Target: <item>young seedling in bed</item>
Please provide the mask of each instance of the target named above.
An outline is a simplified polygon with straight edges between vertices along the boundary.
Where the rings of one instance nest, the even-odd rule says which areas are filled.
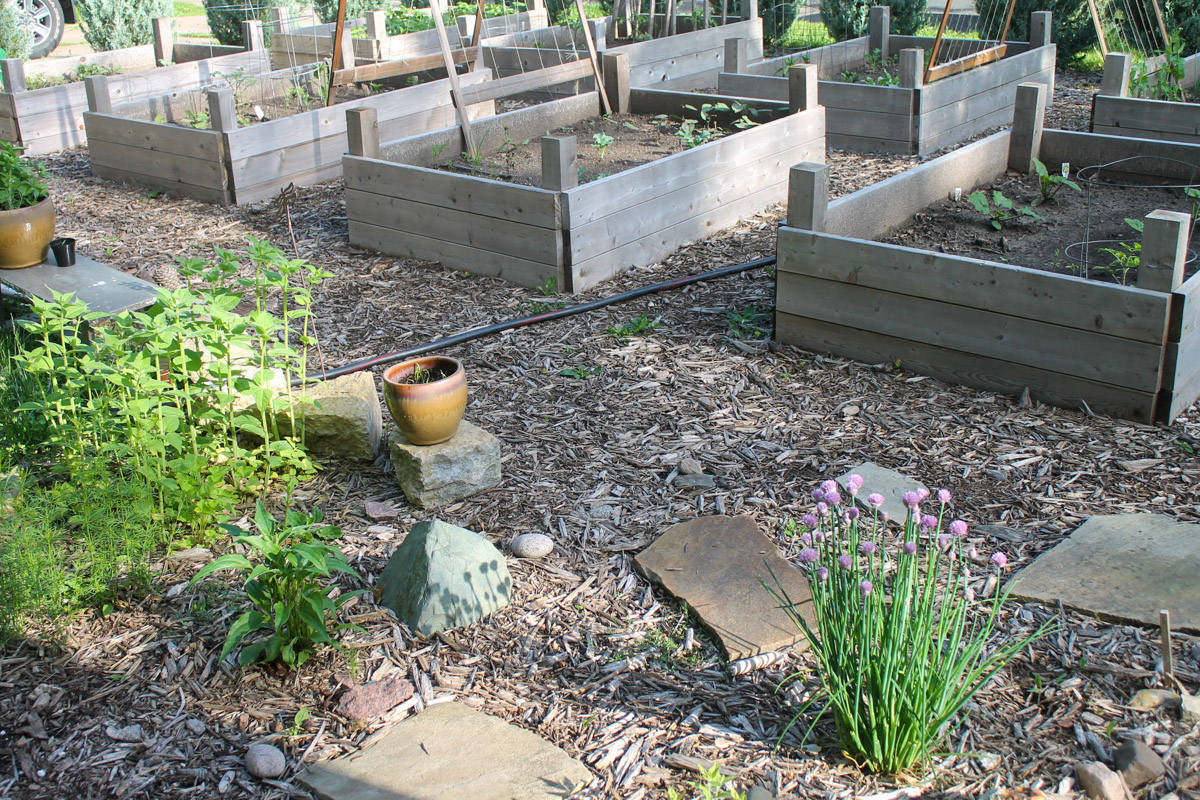
[[[1141,241],[1119,243],[1120,249],[1108,248],[1102,248],[1102,252],[1107,253],[1113,257],[1114,261],[1107,265],[1098,265],[1094,267],[1095,272],[1106,273],[1121,285],[1127,285],[1130,271],[1137,268],[1140,264],[1140,256],[1142,245]],[[1140,235],[1144,230],[1144,224],[1142,220],[1125,218],[1125,222]]]
[[[993,190],[991,202],[983,191],[977,189],[967,198],[972,206],[980,213],[989,218],[991,226],[997,230],[1002,230],[1004,223],[1027,216],[1044,222],[1044,218],[1039,215],[1029,206],[1015,206],[1014,202],[999,190]]]
[[[899,77],[888,73],[879,76],[866,78],[864,82],[870,85],[885,86],[895,86],[899,85]]]
[[[184,121],[186,125],[199,129],[208,128],[210,120],[208,112],[202,110],[198,112],[187,110],[184,113]]]
[[[1040,200],[1035,202],[1035,205],[1045,204],[1053,198],[1064,184],[1077,192],[1081,192],[1080,186],[1063,175],[1057,174],[1050,174],[1044,163],[1034,157],[1033,164],[1039,179],[1039,186],[1042,196]]]
[[[844,70],[839,73],[839,76],[842,82],[851,83],[857,83],[860,79],[860,75],[856,72],[849,70]]]
[[[875,69],[881,67],[885,62],[885,60],[880,49],[875,49],[865,57],[865,64],[868,69]]]
[[[607,150],[615,141],[614,137],[605,133],[597,133],[593,135],[593,146],[598,152],[599,159],[603,161]]]
[[[661,321],[646,315],[641,315],[620,326],[608,326],[606,333],[613,338],[616,343],[624,345],[631,336],[647,331],[653,331],[662,325]]]

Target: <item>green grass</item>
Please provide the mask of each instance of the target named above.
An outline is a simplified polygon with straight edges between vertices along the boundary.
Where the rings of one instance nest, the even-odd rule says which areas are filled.
[[[834,43],[834,39],[829,33],[824,23],[796,19],[789,27],[787,31],[775,45],[788,50],[807,49],[823,46]]]
[[[980,38],[977,31],[960,32],[951,30],[948,27],[943,37],[945,39],[970,39],[977,40]],[[918,29],[914,36],[932,38],[936,37],[938,28],[936,25],[925,25]]]
[[[205,16],[205,11],[202,5],[193,3],[185,2],[181,0],[177,0],[174,4],[174,9],[173,16],[178,17],[184,17]]]

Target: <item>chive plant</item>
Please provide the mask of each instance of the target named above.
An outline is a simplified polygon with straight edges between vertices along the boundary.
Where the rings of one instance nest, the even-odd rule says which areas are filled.
[[[951,497],[949,490],[938,490],[936,515],[921,513],[929,491],[905,493],[907,516],[900,536],[890,538],[881,494],[867,497],[868,514],[843,499],[835,481],[827,481],[814,492],[816,512],[803,516],[799,560],[809,579],[815,623],[812,627],[780,586],[766,588],[805,635],[818,662],[824,711],[835,720],[842,750],[854,761],[878,773],[895,774],[929,763],[964,704],[1019,651],[1046,631],[1044,626],[1030,634],[993,642],[995,623],[1007,593],[998,590],[1000,575],[973,575],[964,545],[968,524],[956,518],[942,531]],[[991,569],[1003,571],[1008,558],[999,551],[991,558]],[[858,495],[863,479],[854,474],[847,480],[849,494]],[[990,600],[977,596],[976,584],[995,590]]]

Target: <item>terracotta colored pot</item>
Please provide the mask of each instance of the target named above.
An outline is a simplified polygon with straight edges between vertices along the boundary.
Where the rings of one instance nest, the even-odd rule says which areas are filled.
[[[383,374],[385,400],[397,427],[409,442],[416,445],[429,445],[441,443],[453,437],[463,416],[467,399],[467,386],[464,368],[459,360],[446,357],[433,356],[409,360],[388,368]],[[426,383],[404,383],[412,374],[418,364],[425,370],[446,373],[446,377]]]
[[[36,205],[14,210],[0,210],[0,268],[13,269],[34,266],[43,262],[46,258],[50,241],[54,238],[55,212],[52,200],[48,197]]]

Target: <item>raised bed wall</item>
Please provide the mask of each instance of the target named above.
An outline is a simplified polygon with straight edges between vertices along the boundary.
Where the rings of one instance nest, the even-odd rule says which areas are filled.
[[[62,75],[85,64],[121,68],[123,72],[108,77],[108,84],[115,102],[135,101],[169,92],[194,90],[217,82],[220,75],[241,71],[256,75],[270,70],[267,51],[260,48],[209,58],[207,46],[200,61],[192,58],[197,52],[192,45],[175,44],[171,57],[175,64],[156,68],[155,44],[89,56],[29,62],[23,65],[18,59],[3,62],[4,93],[0,93],[0,139],[25,146],[27,155],[37,156],[87,144],[83,115],[88,109],[85,83],[78,82],[31,90],[24,88],[32,75]]]
[[[811,62],[796,68],[817,70],[819,102],[826,107],[829,145],[862,151],[919,154],[931,153],[1011,121],[1017,85],[1029,82],[1043,83],[1053,92],[1056,47],[1045,39],[1037,46],[1022,42],[1009,42],[1005,58],[928,84],[922,82],[919,69],[910,69],[906,75],[902,56],[900,86],[879,86],[826,80],[866,57],[872,39],[882,43],[885,56],[932,47],[934,40],[926,37],[890,36],[885,31],[876,37],[864,37],[808,52]],[[721,94],[784,102],[788,101],[788,76],[775,73],[787,70],[793,56],[743,65],[732,62],[718,77],[717,90]],[[980,42],[963,46],[980,48],[994,43]],[[1037,30],[1049,30],[1048,17],[1046,24]],[[914,64],[922,63],[920,58],[912,58]]]
[[[1106,59],[1102,91],[1094,97],[1090,131],[1106,135],[1156,139],[1200,144],[1200,103],[1166,101],[1128,97],[1131,58],[1126,54],[1110,53]],[[1195,87],[1200,79],[1200,53],[1186,59],[1183,85],[1188,88]]]
[[[93,174],[105,179],[133,183],[223,205],[245,204],[269,198],[291,183],[307,185],[337,178],[341,173],[342,157],[346,150],[346,109],[373,108],[384,135],[397,138],[451,125],[456,120],[447,80],[440,80],[245,127],[219,113],[212,113],[214,130],[188,128],[154,120],[159,114],[171,121],[181,117],[188,98],[164,96],[85,113]],[[489,100],[468,107],[473,116],[494,114],[494,103]],[[472,73],[459,78],[465,88],[490,79],[488,73]],[[208,93],[209,109],[219,106],[221,90]]]
[[[1200,280],[1195,278],[1169,289],[1128,287],[1011,265],[896,246],[851,237],[878,237],[904,224],[908,216],[955,191],[985,185],[1037,154],[1045,163],[1094,163],[1080,158],[1085,152],[1100,160],[1156,152],[1185,162],[1141,176],[1148,182],[1164,176],[1178,179],[1189,163],[1200,163],[1200,148],[1061,131],[1039,131],[1042,146],[1031,145],[1037,138],[1005,131],[825,206],[822,167],[796,167],[787,223],[779,231],[776,334],[779,341],[868,363],[901,361],[904,369],[954,383],[1018,395],[1027,390],[1033,400],[1145,422],[1170,421],[1200,396]]]
[[[567,291],[581,291],[630,269],[657,261],[689,242],[711,235],[783,199],[787,191],[787,169],[794,162],[824,158],[824,110],[816,107],[565,191],[520,186],[393,161],[388,158],[411,157],[430,164],[431,143],[455,141],[451,130],[381,147],[380,158],[346,156],[347,210],[351,243],[395,255],[440,262],[446,267],[499,276],[527,286],[543,285],[551,277]],[[513,141],[597,115],[598,95],[588,93],[495,117],[494,124],[476,123],[498,146],[501,126]],[[631,98],[633,110],[672,110],[679,100],[670,94],[634,89]],[[693,102],[715,100],[710,96],[686,96]]]

